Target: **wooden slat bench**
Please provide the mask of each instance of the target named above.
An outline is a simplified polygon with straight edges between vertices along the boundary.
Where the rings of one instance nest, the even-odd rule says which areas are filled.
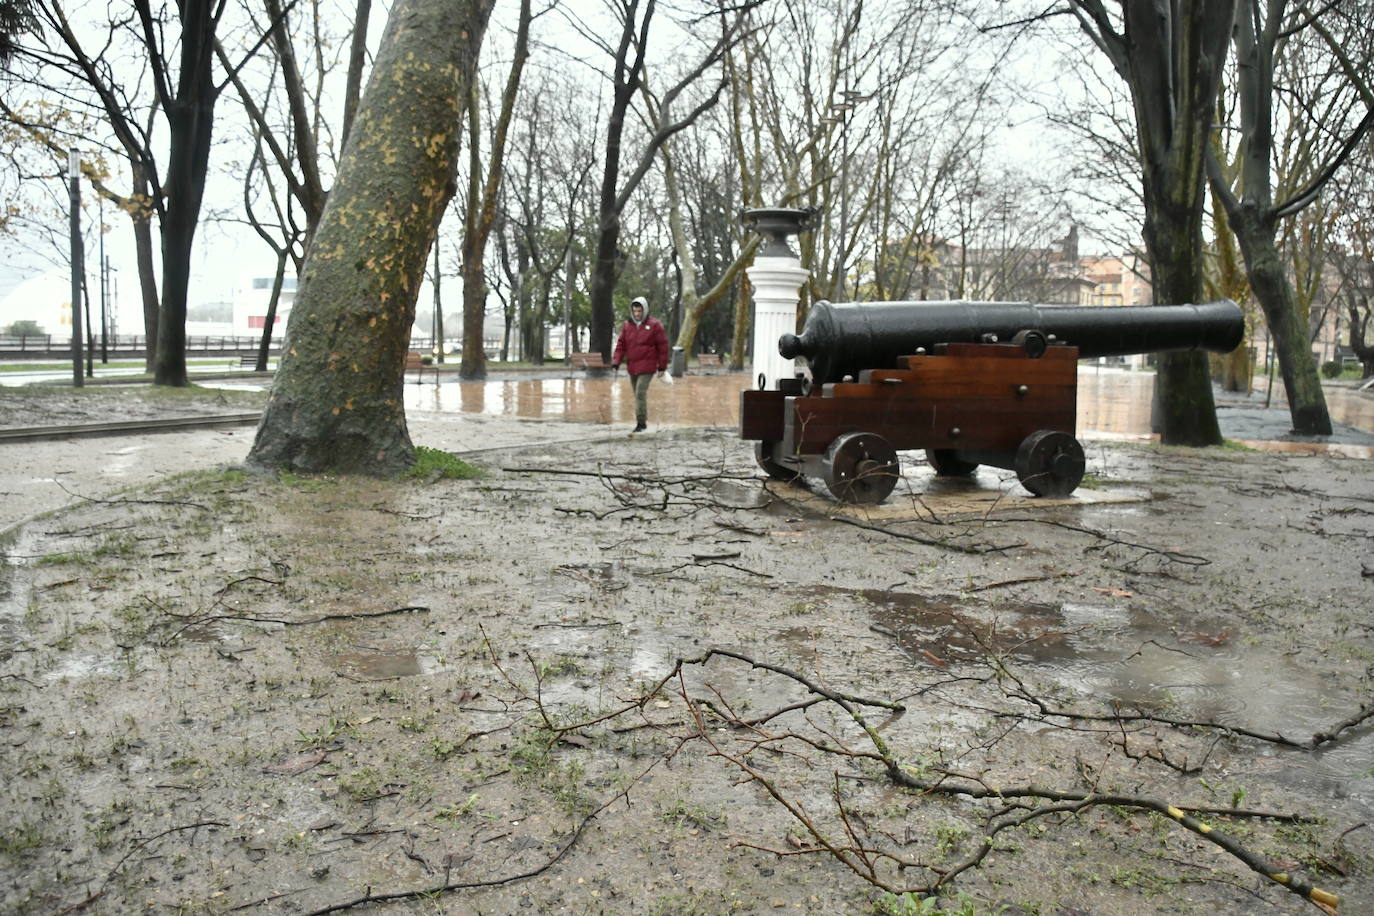
[[[258,355],[252,355],[250,356],[241,356],[239,360],[239,368],[244,369],[256,369]]]
[[[722,365],[720,355],[712,353],[701,353],[697,355],[698,366],[703,369],[710,368],[720,368]]]
[[[417,372],[416,383],[419,384],[422,382],[425,369],[434,367],[429,366],[424,363],[422,354],[417,351],[408,351],[404,370],[408,372],[413,371]],[[433,369],[435,378],[436,385],[439,380],[437,369]]]
[[[588,353],[571,353],[570,358],[571,367],[588,371],[588,375],[600,375],[612,367],[604,361],[600,352],[592,352]]]

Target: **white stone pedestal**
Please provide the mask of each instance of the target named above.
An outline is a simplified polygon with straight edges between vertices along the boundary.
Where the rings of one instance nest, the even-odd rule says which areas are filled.
[[[801,267],[798,259],[790,257],[757,257],[753,266],[746,271],[753,288],[754,318],[750,383],[758,386],[760,374],[764,377],[763,389],[777,389],[779,379],[792,379],[795,375],[795,360],[782,357],[778,352],[778,340],[781,335],[796,332],[796,319],[801,285],[809,276],[809,271]]]

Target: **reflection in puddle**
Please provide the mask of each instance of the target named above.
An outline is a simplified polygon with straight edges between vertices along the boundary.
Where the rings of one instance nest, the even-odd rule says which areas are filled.
[[[412,373],[404,386],[406,410],[455,415],[463,414],[622,425],[633,422],[633,400],[623,376],[606,378],[533,378],[460,383],[453,373],[416,385]],[[1150,419],[1154,374],[1085,365],[1078,367],[1077,428],[1079,437],[1086,440],[1151,440]],[[729,427],[738,425],[739,392],[753,385],[745,372],[703,376],[685,375],[670,385],[655,382],[650,391],[651,428],[659,426],[704,426]],[[1323,388],[1332,422],[1374,434],[1374,397],[1345,387]],[[1278,442],[1245,441],[1257,449],[1374,459],[1374,447]],[[1274,393],[1272,410],[1286,410],[1281,389]],[[1243,406],[1258,407],[1263,403],[1256,394]],[[554,366],[549,374],[566,371]]]
[[[827,588],[807,590],[809,595],[850,596],[869,607],[879,631],[891,634],[901,649],[918,664],[930,667],[1002,654],[1030,681],[1051,681],[1086,700],[1171,717],[1246,728],[1301,738],[1322,731],[1343,716],[1320,675],[1265,647],[1233,644],[1232,634],[1199,619],[1193,632],[1173,632],[1139,611],[1120,606],[1030,604],[987,606],[950,597],[929,597],[908,593]],[[1318,752],[1289,753],[1275,746],[1271,753],[1285,758],[1297,778],[1318,778],[1332,783],[1331,791],[1345,794],[1357,782],[1364,794],[1374,794],[1368,762],[1374,758],[1374,730],[1367,729]]]
[[[615,378],[539,378],[460,383],[453,375],[444,375],[438,383],[405,384],[406,409],[452,415],[462,414],[607,424],[633,423],[633,401],[623,376]],[[1154,374],[1083,366],[1078,372],[1077,425],[1082,439],[1151,439],[1150,414]],[[685,375],[672,385],[656,383],[650,389],[651,428],[661,426],[734,426],[738,424],[739,393],[752,384],[744,372],[703,376]],[[1333,422],[1374,433],[1374,398],[1343,388],[1326,388],[1325,393]],[[1280,450],[1374,458],[1374,448],[1367,446],[1335,446],[1281,443]],[[1269,451],[1270,444],[1246,443]],[[1281,397],[1274,402],[1282,410]]]
[[[377,680],[436,674],[452,669],[445,660],[435,655],[423,653],[413,648],[396,648],[392,649],[364,649],[356,652],[334,655],[331,660],[333,667],[341,672],[362,679]]]

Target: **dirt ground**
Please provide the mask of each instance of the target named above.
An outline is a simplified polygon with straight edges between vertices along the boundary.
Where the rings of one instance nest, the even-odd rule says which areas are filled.
[[[52,511],[5,524],[0,582],[0,912],[774,913],[1079,914],[1304,912],[1315,906],[1265,875],[1271,872],[1347,913],[1374,912],[1374,617],[1374,462],[1347,459],[1093,442],[1086,485],[1066,501],[1031,500],[1002,472],[983,470],[972,480],[934,480],[915,454],[889,504],[875,511],[839,507],[817,492],[764,479],[731,429],[681,428],[630,438],[563,424],[487,420],[478,480],[263,477],[189,456],[190,470],[113,479]],[[412,426],[417,444],[451,447],[440,424]]]

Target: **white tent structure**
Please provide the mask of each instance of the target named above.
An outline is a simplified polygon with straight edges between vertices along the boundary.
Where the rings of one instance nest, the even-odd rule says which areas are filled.
[[[71,279],[55,272],[48,272],[22,282],[0,301],[0,334],[17,321],[31,321],[37,324],[43,333],[58,338],[70,338],[72,325],[71,305],[70,301]]]

